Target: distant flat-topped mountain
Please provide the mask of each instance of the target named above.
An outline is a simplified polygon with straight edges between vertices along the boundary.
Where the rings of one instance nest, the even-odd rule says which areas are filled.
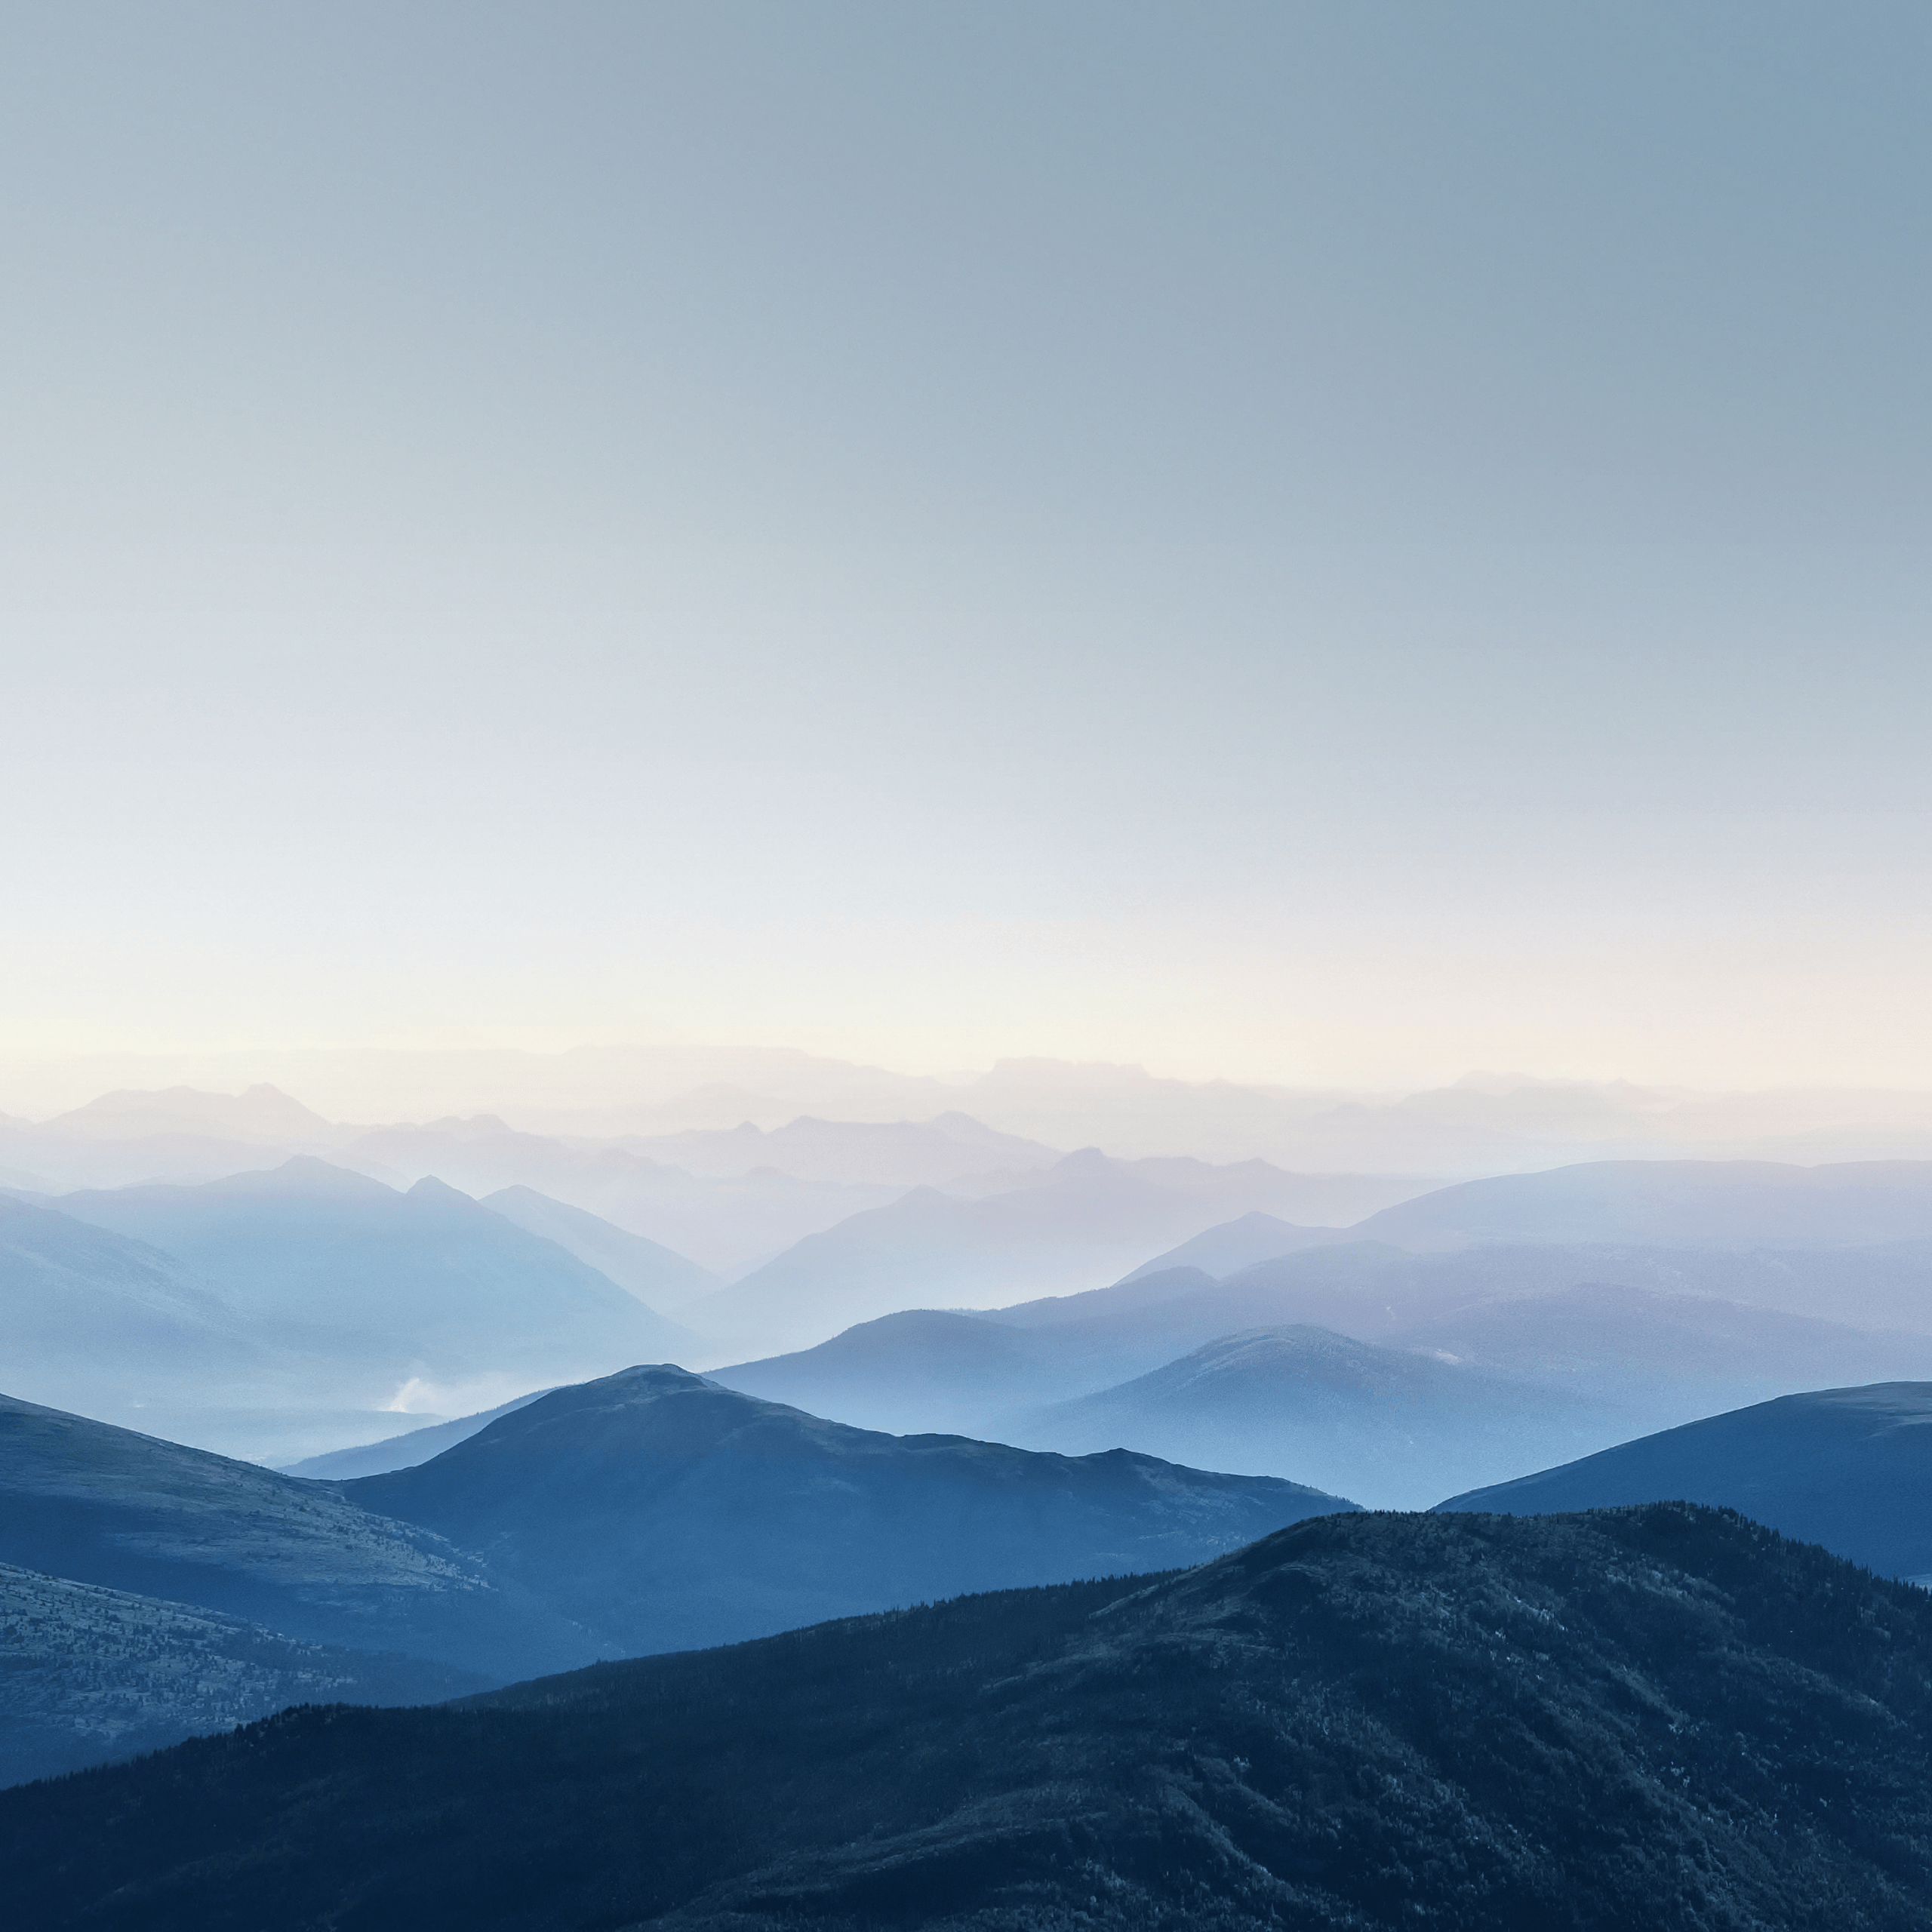
[[[1534,1515],[1674,1498],[1732,1507],[1796,1539],[1816,1543],[1883,1574],[1932,1583],[1932,1382],[1890,1383],[1793,1395],[1669,1430],[1541,1472],[1454,1497],[1436,1506],[1444,1511],[1482,1511]]]
[[[326,1925],[442,1932],[651,1925],[701,1932],[857,1928],[1436,1928],[1436,1932],[1705,1932],[1750,1927],[1912,1932],[1932,1924],[1932,1599],[1727,1515],[1669,1506],[1583,1518],[1330,1515],[1177,1578],[1006,1593],[812,1629],[748,1646],[608,1666],[427,1712],[310,1709],[135,1764],[0,1796],[0,1886],[23,1925],[130,1932],[209,1926],[281,1932]]]
[[[1351,1230],[1355,1237],[1422,1249],[1527,1241],[1630,1243],[1666,1247],[1850,1245],[1932,1239],[1932,1161],[1868,1161],[1805,1167],[1765,1161],[1615,1161],[1466,1182],[1404,1201],[1372,1215]]]
[[[1213,1475],[1126,1453],[1072,1458],[946,1436],[894,1437],[840,1426],[666,1367],[637,1369],[543,1396],[421,1466],[344,1484],[343,1494],[370,1509],[435,1531],[631,1652],[728,1641],[822,1618],[970,1591],[1197,1562],[1304,1515],[1355,1506],[1288,1481]]]
[[[135,1140],[158,1135],[195,1136],[247,1145],[281,1148],[328,1148],[349,1137],[353,1131],[331,1122],[271,1084],[260,1083],[237,1095],[209,1092],[180,1085],[165,1090],[113,1091],[39,1124],[38,1132],[51,1138],[93,1142]]]

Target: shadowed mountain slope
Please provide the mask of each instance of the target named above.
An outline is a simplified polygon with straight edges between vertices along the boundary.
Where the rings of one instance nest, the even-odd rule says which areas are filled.
[[[286,1466],[281,1473],[312,1480],[344,1480],[418,1466],[478,1432],[500,1417],[515,1411],[549,1391],[538,1390],[473,1415],[455,1418],[353,1447],[326,1452]]]
[[[823,1618],[985,1589],[1197,1562],[1305,1515],[1355,1506],[1288,1481],[1207,1473],[1125,1453],[1073,1458],[946,1436],[895,1437],[854,1429],[737,1393],[672,1367],[640,1368],[545,1395],[421,1466],[345,1484],[343,1494],[372,1510],[433,1530],[632,1653],[731,1641]]]
[[[1932,1581],[1932,1383],[1900,1383],[1792,1395],[1629,1442],[1557,1468],[1451,1497],[1438,1510],[1503,1512],[1528,1515],[1672,1498],[1734,1507],[1795,1537],[1817,1543],[1881,1574]]]
[[[248,1722],[294,1703],[341,1700],[369,1704],[427,1703],[485,1687],[485,1677],[418,1660],[305,1642],[217,1613],[0,1564],[0,1786],[59,1774]]]
[[[219,1612],[306,1641],[361,1650],[401,1652],[502,1679],[607,1654],[584,1634],[433,1534],[384,1518],[344,1500],[340,1491],[79,1417],[0,1396],[0,1561],[69,1580]]]
[[[1331,1516],[1293,1527],[1204,1568],[1139,1589],[1094,1583],[985,1597],[809,1630],[738,1648],[608,1666],[435,1711],[303,1710],[140,1764],[0,1795],[0,1880],[23,1926],[152,1932],[352,1924],[367,1932],[555,1932],[648,1924],[698,1932],[771,1932],[801,1924],[1069,1932],[1075,1927],[1438,1927],[1441,1932],[1730,1932],[1786,1926],[1895,1932],[1932,1925],[1932,1600],[1726,1515],[1667,1506],[1583,1518]]]

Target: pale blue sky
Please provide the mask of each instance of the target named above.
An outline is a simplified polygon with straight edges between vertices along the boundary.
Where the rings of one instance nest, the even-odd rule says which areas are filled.
[[[1488,1066],[1697,1081],[1932,1080],[1926,755],[1932,17],[1910,7],[1273,5],[86,7],[11,9],[0,26],[0,501],[11,848],[0,983],[11,1047],[774,1040],[921,1069],[1034,1051],[1141,1060],[1166,1072],[1387,1083]]]

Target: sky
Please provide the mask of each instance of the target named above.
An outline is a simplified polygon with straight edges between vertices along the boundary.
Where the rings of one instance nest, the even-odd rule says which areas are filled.
[[[1932,1084],[1930,691],[1932,16],[1908,5],[197,5],[11,8],[0,19],[0,648],[8,865],[0,906],[0,1055],[357,1046],[566,1048],[592,1041],[759,1041],[933,1072],[1028,1054],[1138,1062],[1166,1075],[1385,1088],[1488,1069],[1721,1086]]]

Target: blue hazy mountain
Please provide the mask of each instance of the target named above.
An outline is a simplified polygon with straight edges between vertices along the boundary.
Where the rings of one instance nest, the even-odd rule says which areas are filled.
[[[1119,1386],[1035,1410],[1018,1419],[1013,1439],[1079,1454],[1120,1444],[1201,1466],[1271,1474],[1294,1467],[1319,1488],[1347,1480],[1352,1493],[1377,1507],[1426,1507],[1450,1471],[1486,1470],[1494,1478],[1547,1458],[1551,1444],[1591,1447],[1616,1438],[1615,1416],[1586,1398],[1420,1354],[1358,1342],[1321,1328],[1300,1326],[1256,1329],[1224,1337]]]
[[[943,1435],[903,1438],[856,1429],[734,1392],[672,1367],[641,1368],[543,1396],[422,1466],[343,1484],[346,1498],[486,1555],[493,1574],[525,1586],[560,1611],[632,1653],[729,1641],[819,1620],[968,1592],[1198,1562],[1306,1515],[1355,1506],[1291,1482],[1211,1474],[1127,1453],[1068,1458]]]
[[[814,1349],[715,1371],[726,1383],[844,1417],[836,1403],[867,1398],[891,1405],[898,1426],[917,1427],[919,1400],[1004,1401],[1002,1385],[1080,1394],[1140,1374],[1227,1334],[1263,1326],[1314,1325],[1368,1342],[1457,1356],[1515,1375],[1548,1374],[1567,1383],[1594,1366],[1647,1386],[1660,1377],[1740,1387],[1814,1382],[1818,1374],[1869,1380],[1883,1364],[1932,1360],[1932,1335],[1861,1329],[1726,1297],[1718,1289],[1807,1297],[1828,1278],[1854,1279],[1874,1252],[1750,1255],[1531,1246],[1417,1255],[1381,1244],[1347,1243],[1278,1257],[1217,1281],[1196,1268],[1138,1272],[1112,1287],[980,1312],[911,1311],[857,1326]],[[1916,1274],[1887,1249],[1883,1312],[1912,1292]],[[986,1327],[1023,1332],[994,1340]]]
[[[580,1145],[514,1131],[501,1121],[485,1117],[371,1130],[348,1143],[334,1157],[340,1164],[403,1186],[431,1177],[478,1197],[519,1185],[591,1214],[724,1275],[740,1272],[858,1211],[884,1204],[903,1191],[896,1185],[801,1180],[766,1167],[730,1177],[694,1174],[614,1144]]]
[[[56,1210],[0,1195],[0,1321],[8,1373],[20,1386],[58,1405],[89,1400],[125,1411],[168,1384],[190,1380],[226,1391],[245,1387],[266,1373],[271,1355],[243,1317],[178,1260],[147,1243],[100,1228]]]
[[[854,1324],[911,1306],[994,1306],[1005,1300],[1094,1287],[1115,1278],[1149,1253],[1220,1223],[1229,1209],[1254,1208],[1297,1185],[1297,1178],[1257,1161],[1223,1168],[1185,1161],[1114,1161],[1089,1149],[1069,1156],[1027,1183],[972,1199],[921,1188],[808,1238],[686,1312],[707,1334],[752,1342],[763,1352],[812,1345]]]
[[[1807,1167],[1765,1161],[1623,1161],[1598,1162],[1461,1183],[1381,1210],[1355,1226],[1352,1235],[1420,1249],[1527,1241],[1629,1244],[1661,1247],[1793,1246],[1817,1247],[1932,1240],[1932,1161],[1860,1161]]]
[[[1800,1540],[1817,1543],[1881,1574],[1932,1580],[1932,1381],[1822,1390],[1789,1395],[1633,1441],[1556,1468],[1451,1497],[1439,1509],[1533,1515],[1672,1499],[1727,1506]]]
[[[162,1748],[190,1736],[224,1730],[296,1703],[414,1704],[436,1701],[485,1687],[486,1676],[421,1660],[303,1641],[217,1612],[0,1564],[0,1786]]]
[[[137,1764],[0,1795],[0,1886],[23,1926],[130,1932],[216,1926],[281,1932],[330,1925],[438,1932],[652,1925],[696,1932],[782,1932],[782,1928],[1436,1927],[1441,1932],[1706,1932],[1744,1927],[1904,1932],[1932,1923],[1924,1847],[1932,1837],[1932,1599],[1727,1515],[1669,1506],[1577,1518],[1328,1515],[1183,1575],[984,1595],[731,1647],[613,1665],[425,1711],[304,1710]]]
[[[321,1481],[346,1479],[417,1466],[475,1434],[501,1416],[513,1412],[549,1391],[540,1389],[481,1412],[438,1423],[340,1450],[325,1452],[284,1467],[282,1474]]]
[[[597,1643],[476,1560],[420,1527],[383,1518],[345,1499],[341,1491],[9,1398],[0,1397],[0,1561],[54,1577],[218,1612],[305,1641],[403,1654],[499,1680],[602,1654]]]
[[[320,1401],[356,1398],[380,1408],[410,1382],[497,1396],[685,1350],[692,1337],[555,1242],[528,1232],[439,1181],[421,1181],[405,1193],[313,1158],[299,1158],[272,1171],[239,1175],[200,1186],[136,1188],[62,1196],[61,1211],[165,1251],[214,1291],[259,1335],[302,1362]]]
[[[1005,1439],[1020,1410],[1106,1386],[1167,1358],[1161,1352],[1152,1364],[1105,1343],[1097,1363],[1068,1348],[1064,1332],[1023,1331],[977,1313],[914,1309],[857,1324],[810,1349],[711,1371],[708,1378],[726,1387],[855,1426],[900,1434],[940,1432]]]
[[[623,1229],[587,1211],[552,1199],[534,1189],[519,1186],[500,1189],[485,1197],[480,1204],[531,1233],[553,1241],[655,1309],[673,1309],[722,1286],[721,1277],[666,1247]]]
[[[1122,1278],[1126,1283],[1179,1269],[1193,1269],[1218,1279],[1255,1264],[1305,1248],[1333,1244],[1349,1238],[1345,1230],[1301,1226],[1258,1210],[1219,1224],[1143,1263]]]

